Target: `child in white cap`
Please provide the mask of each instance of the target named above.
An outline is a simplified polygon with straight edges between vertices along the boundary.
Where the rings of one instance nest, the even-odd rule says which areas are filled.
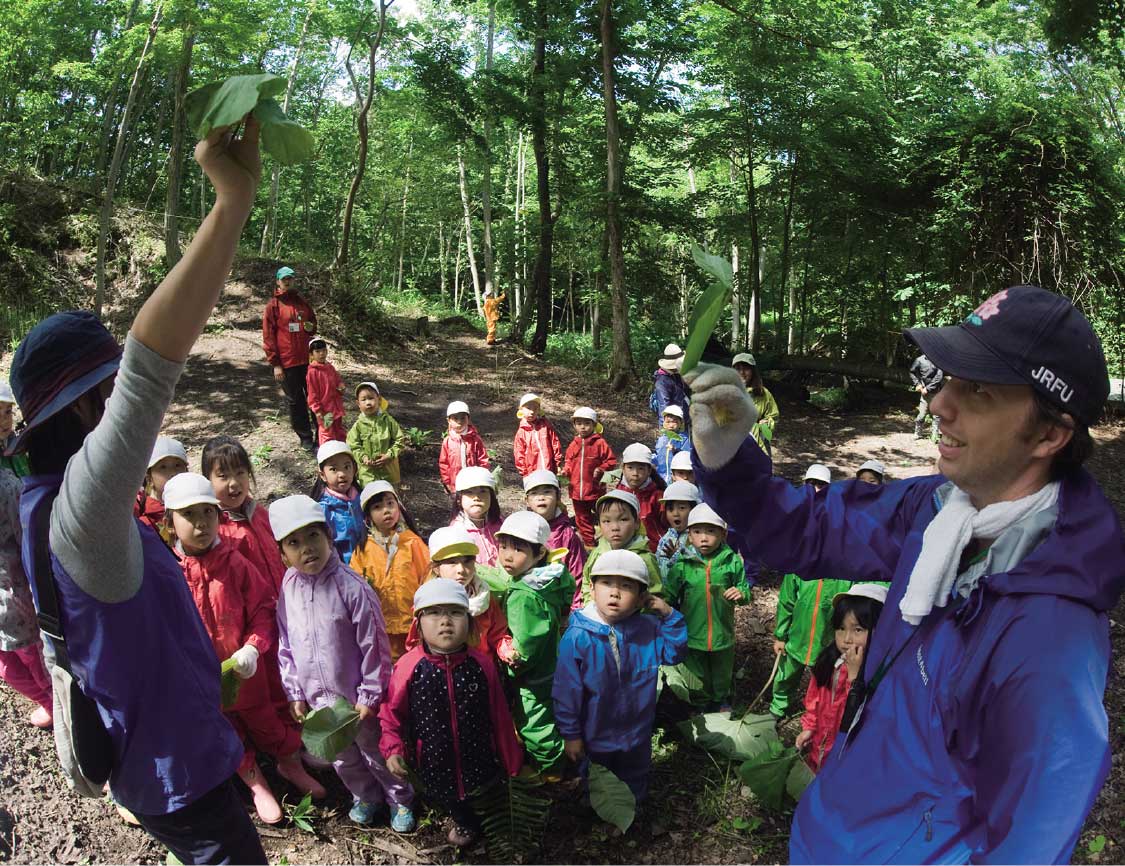
[[[580,607],[581,578],[587,557],[587,551],[561,501],[561,491],[558,477],[549,470],[537,470],[524,478],[523,483],[527,508],[543,517],[547,521],[551,531],[547,544],[550,550],[565,550],[564,564],[579,584],[576,590],[574,607]]]
[[[162,501],[166,483],[172,478],[188,470],[188,460],[186,451],[180,441],[171,437],[161,435],[157,437],[150,458],[143,485],[139,491],[134,507],[134,514],[141,522],[156,531],[167,544],[172,545],[174,536],[164,518],[165,507]]]
[[[23,477],[31,473],[27,454],[14,454],[10,456],[3,454],[7,447],[15,438],[15,419],[16,401],[12,388],[6,380],[0,380],[0,467],[5,467],[9,469],[18,477]]]
[[[693,468],[690,451],[682,451],[674,454],[670,462],[671,481],[684,481],[694,484],[695,480],[694,468]]]
[[[596,410],[587,406],[580,406],[575,409],[572,415],[575,436],[566,450],[564,471],[569,478],[569,493],[574,511],[574,520],[585,547],[593,547],[595,543],[596,518],[594,508],[597,501],[606,491],[604,476],[616,467],[617,461],[612,449],[602,435],[603,431]]]
[[[319,501],[333,534],[333,542],[344,563],[348,565],[355,550],[363,544],[366,537],[366,529],[357,478],[359,471],[358,463],[350,447],[345,442],[338,440],[328,440],[317,450],[318,478],[311,497]]]
[[[683,409],[679,405],[671,404],[664,409],[661,431],[655,443],[653,460],[657,474],[667,483],[672,482],[672,459],[680,453],[691,454],[691,440],[683,431],[685,422]]]
[[[374,480],[387,480],[397,486],[401,480],[399,456],[407,445],[407,437],[400,425],[388,411],[389,402],[381,395],[378,385],[372,381],[365,381],[358,384],[355,393],[360,415],[346,435],[346,441],[356,458],[359,468],[357,483],[361,488]]]
[[[363,489],[359,501],[368,529],[365,542],[354,554],[350,563],[352,570],[362,575],[375,590],[379,598],[390,645],[392,661],[396,660],[406,652],[407,635],[413,620],[412,606],[414,594],[427,578],[430,571],[430,557],[425,543],[408,523],[393,486],[387,480],[371,482]]]
[[[456,479],[450,526],[460,527],[469,533],[478,547],[477,561],[479,565],[493,566],[497,564],[499,549],[496,534],[501,524],[501,515],[497,494],[497,483],[494,474],[484,467],[466,467],[459,472]]]
[[[735,648],[734,606],[746,604],[750,598],[750,588],[746,581],[742,558],[726,543],[727,525],[708,504],[695,505],[687,520],[691,544],[669,570],[663,596],[686,617],[688,628],[688,653],[684,664],[690,674],[702,684],[694,701],[722,712],[729,712]]]
[[[687,523],[691,510],[702,501],[698,489],[695,485],[685,481],[673,481],[664,492],[661,502],[669,529],[661,539],[656,552],[656,560],[662,577],[666,577],[670,566],[676,562],[689,543],[689,536]]]
[[[616,489],[631,492],[638,499],[640,520],[646,534],[650,551],[655,553],[656,547],[667,528],[660,505],[660,499],[666,484],[663,478],[654,472],[653,460],[655,455],[642,443],[633,443],[622,451],[622,474]]]
[[[288,567],[277,606],[281,678],[293,718],[302,723],[310,710],[332,705],[341,696],[360,713],[356,740],[337,755],[333,767],[354,798],[349,817],[355,824],[370,825],[386,812],[384,802],[389,805],[392,830],[409,833],[415,826],[412,788],[388,770],[379,751],[378,710],[385,698],[391,670],[389,643],[376,591],[340,560],[320,506],[306,495],[292,495],[275,501],[268,510],[272,531]]]
[[[219,661],[232,661],[234,674],[242,681],[235,702],[222,710],[242,739],[246,750],[237,773],[251,791],[258,816],[267,824],[280,823],[284,814],[256,761],[256,749],[276,757],[278,772],[303,792],[320,799],[326,795],[325,788],[305,771],[300,761],[301,739],[300,728],[293,720],[280,717],[271,695],[266,664],[277,664],[273,650],[278,639],[274,593],[267,579],[230,543],[219,538],[219,504],[209,480],[201,474],[184,472],[169,480],[164,488],[165,522],[172,533],[176,553],[191,594]]]
[[[590,760],[606,767],[627,784],[639,803],[646,798],[651,765],[651,746],[658,690],[657,681],[661,667],[682,663],[687,649],[687,629],[683,616],[658,597],[649,594],[647,565],[629,550],[615,550],[604,554],[592,569],[592,602],[570,615],[569,626],[561,641],[552,690],[555,714],[567,756],[587,773]],[[655,616],[639,615],[645,607]]]
[[[884,464],[878,460],[871,459],[864,462],[859,468],[856,473],[857,479],[876,486],[883,484],[885,479],[886,471]]]
[[[464,468],[472,466],[491,468],[491,463],[484,440],[471,421],[469,406],[464,401],[454,401],[448,404],[446,411],[447,429],[443,439],[439,455],[439,471],[442,482],[450,493],[454,493],[457,474]]]
[[[647,537],[639,519],[639,504],[635,495],[628,491],[616,489],[609,491],[597,501],[595,508],[599,531],[598,542],[588,556],[581,585],[582,606],[590,601],[592,569],[598,558],[609,551],[627,549],[639,555],[649,571],[649,590],[658,595],[662,589],[662,576],[653,553],[649,550]]]
[[[414,617],[421,641],[395,664],[386,700],[379,711],[382,728],[380,747],[390,772],[405,780],[412,765],[424,784],[427,801],[449,812],[453,822],[447,840],[458,847],[470,846],[478,837],[483,824],[470,803],[470,796],[497,783],[505,776],[517,776],[523,763],[523,751],[515,732],[494,658],[472,646],[476,624],[464,586],[452,580],[435,577],[417,590],[413,600]]]
[[[508,667],[519,692],[513,716],[531,764],[546,777],[555,777],[563,756],[563,742],[555,725],[551,696],[551,685],[556,663],[558,642],[574,598],[575,581],[562,563],[549,561],[547,544],[551,528],[541,516],[531,511],[520,511],[508,516],[497,535],[500,545],[500,563],[512,582],[506,600],[505,612],[512,637],[510,652],[501,654],[501,659]]]
[[[520,400],[517,416],[520,420],[513,442],[513,458],[517,470],[522,478],[539,469],[547,469],[556,473],[563,462],[563,458],[559,436],[550,421],[543,415],[541,399],[536,393],[525,393]]]
[[[307,404],[317,420],[318,444],[322,445],[329,440],[345,441],[343,395],[345,388],[343,380],[336,368],[327,360],[328,344],[322,337],[316,336],[309,341],[309,362],[306,376]]]

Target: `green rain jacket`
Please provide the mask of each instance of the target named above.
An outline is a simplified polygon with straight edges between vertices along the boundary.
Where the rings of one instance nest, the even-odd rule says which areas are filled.
[[[522,661],[517,667],[509,669],[513,676],[522,682],[531,683],[542,679],[551,680],[556,666],[558,643],[566,627],[575,591],[575,580],[562,563],[550,563],[532,569],[519,578],[511,580],[505,602],[505,611],[514,646]]]
[[[386,480],[397,486],[400,481],[399,455],[406,446],[406,436],[398,422],[384,409],[371,418],[361,414],[346,436],[346,442],[354,454],[358,467],[357,486],[361,489],[374,480]],[[373,459],[388,452],[392,453],[392,460],[380,467],[369,467],[364,464],[363,458]]]
[[[758,411],[758,418],[751,431],[751,435],[764,451],[766,441],[772,441],[776,432],[776,427],[780,414],[778,404],[769,389],[763,387],[763,392],[761,396],[755,395],[751,389],[747,389]]]
[[[649,573],[649,584],[648,591],[654,595],[662,595],[663,590],[660,571],[655,558],[648,545],[647,535],[642,527],[634,538],[625,549],[638,554],[645,563]],[[612,549],[606,539],[599,537],[596,545],[589,553],[583,570],[582,591],[582,608],[592,600],[592,569],[598,558],[604,553]]]
[[[688,648],[713,652],[734,646],[734,605],[746,604],[750,597],[750,586],[746,580],[743,559],[725,542],[709,559],[704,559],[692,545],[685,547],[678,561],[670,567],[665,583],[663,595],[671,605],[682,612],[688,623]],[[723,597],[724,592],[733,586],[741,591],[739,600],[732,603]]]
[[[797,574],[786,574],[779,590],[774,638],[786,643],[785,651],[790,657],[807,666],[812,665],[821,651],[834,636],[831,624],[833,600],[840,593],[845,591],[852,585],[850,581],[836,579],[802,580]]]

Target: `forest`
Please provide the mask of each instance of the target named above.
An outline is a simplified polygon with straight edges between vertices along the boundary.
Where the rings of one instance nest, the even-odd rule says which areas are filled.
[[[9,183],[0,200],[0,269],[9,330],[60,304],[58,283],[44,277],[17,179],[32,177],[82,197],[86,212],[69,229],[91,253],[91,303],[100,310],[136,253],[125,249],[123,223],[138,217],[162,226],[163,248],[151,251],[151,284],[173,265],[208,205],[208,190],[193,159],[183,100],[194,87],[235,74],[268,71],[286,78],[283,109],[315,137],[315,158],[290,168],[271,163],[243,241],[245,251],[330,271],[339,313],[355,321],[402,303],[441,313],[479,313],[485,290],[506,294],[506,330],[531,351],[592,355],[618,388],[646,374],[665,341],[684,336],[693,302],[706,285],[690,254],[695,242],[730,259],[735,269],[734,295],[718,331],[725,348],[762,353],[768,368],[815,358],[830,369],[902,363],[901,327],[955,321],[996,288],[1035,283],[1073,298],[1097,325],[1114,376],[1123,365],[1125,142],[1121,0],[971,0],[796,0],[595,0],[211,0],[26,0],[0,9],[0,164]]]

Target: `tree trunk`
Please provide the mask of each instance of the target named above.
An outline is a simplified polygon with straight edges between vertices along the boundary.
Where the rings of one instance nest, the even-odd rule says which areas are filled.
[[[446,270],[449,252],[444,235],[444,222],[439,219],[438,230],[439,281],[439,296],[444,303],[447,285]]]
[[[123,159],[126,138],[140,84],[144,64],[156,36],[163,11],[163,1],[156,6],[145,43],[142,48],[130,87],[105,186],[103,202],[100,213],[95,274],[96,286],[94,315],[101,316],[105,298],[105,262],[106,250],[113,214],[113,199],[116,183]]]
[[[554,217],[551,210],[547,145],[547,126],[545,96],[545,47],[548,22],[546,0],[536,0],[537,33],[534,50],[534,63],[532,77],[532,124],[533,146],[537,171],[537,192],[539,211],[539,246],[534,269],[536,305],[536,326],[530,349],[535,355],[545,354],[553,307],[552,286],[552,266]]]
[[[603,93],[607,147],[606,220],[611,282],[613,344],[609,384],[615,390],[623,390],[635,376],[629,329],[629,308],[625,278],[623,247],[619,209],[623,179],[620,158],[620,135],[615,87],[615,69],[616,37],[612,0],[600,0],[601,10],[600,27]]]
[[[178,211],[184,164],[184,145],[186,125],[184,114],[184,103],[192,59],[195,36],[195,29],[191,25],[184,34],[180,62],[176,71],[174,87],[174,112],[164,217],[165,265],[170,269],[179,261],[181,254],[179,239]]]
[[[465,165],[462,146],[458,144],[457,150],[459,174],[460,192],[463,207],[464,223],[465,245],[473,283],[476,307],[478,314],[483,315],[483,310],[481,294],[480,276],[477,268],[472,238],[471,216]]]
[[[772,365],[775,370],[797,370],[844,375],[853,378],[861,378],[879,380],[897,384],[910,384],[909,373],[903,369],[867,363],[820,357],[806,357],[793,355],[781,358]]]
[[[453,291],[454,299],[454,307],[456,311],[460,312],[460,280],[462,256],[462,239],[464,235],[464,226],[459,229],[457,241]]]
[[[784,299],[787,293],[788,329],[786,344],[787,354],[794,354],[796,350],[796,319],[797,298],[796,285],[789,283],[791,248],[791,233],[799,155],[795,153],[789,179],[789,187],[782,228],[781,274],[780,295]],[[779,342],[782,329],[781,314],[785,308],[779,308],[779,322],[778,326]]]
[[[96,179],[100,179],[105,169],[105,165],[109,152],[109,144],[112,136],[113,122],[116,116],[117,98],[124,75],[119,73],[113,80],[103,106],[102,124],[98,147],[95,160],[94,175]],[[122,33],[126,33],[131,29],[140,5],[140,0],[132,0],[125,21]]]
[[[602,346],[602,336],[600,312],[601,308],[600,303],[601,294],[602,276],[601,271],[595,274],[593,297],[591,303],[591,333],[592,349],[596,352],[601,350]]]
[[[490,103],[485,106],[482,135],[482,154],[484,163],[481,188],[482,214],[482,252],[484,268],[483,279],[486,292],[494,290],[494,267],[492,237],[491,184],[491,154],[492,110]],[[493,67],[493,50],[495,30],[495,0],[489,0],[486,51],[486,77],[490,80]]]
[[[409,141],[403,187],[398,250],[398,260],[396,284],[396,293],[401,293],[403,278],[405,242],[408,195],[412,162],[413,132]]]

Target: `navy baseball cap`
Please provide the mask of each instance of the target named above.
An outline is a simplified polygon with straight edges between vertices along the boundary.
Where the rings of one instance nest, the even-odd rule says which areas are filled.
[[[51,315],[36,325],[23,339],[14,354],[9,380],[23,417],[23,422],[16,437],[4,453],[11,454],[21,449],[29,432],[78,399],[81,395],[117,372],[123,350],[98,318],[87,311],[66,311]]]
[[[994,294],[958,325],[936,328],[911,328],[903,334],[948,375],[984,383],[1029,385],[1046,399],[1087,426],[1097,422],[1109,394],[1108,370],[1102,347],[1088,320],[1067,298],[1035,286],[1014,286]]]

